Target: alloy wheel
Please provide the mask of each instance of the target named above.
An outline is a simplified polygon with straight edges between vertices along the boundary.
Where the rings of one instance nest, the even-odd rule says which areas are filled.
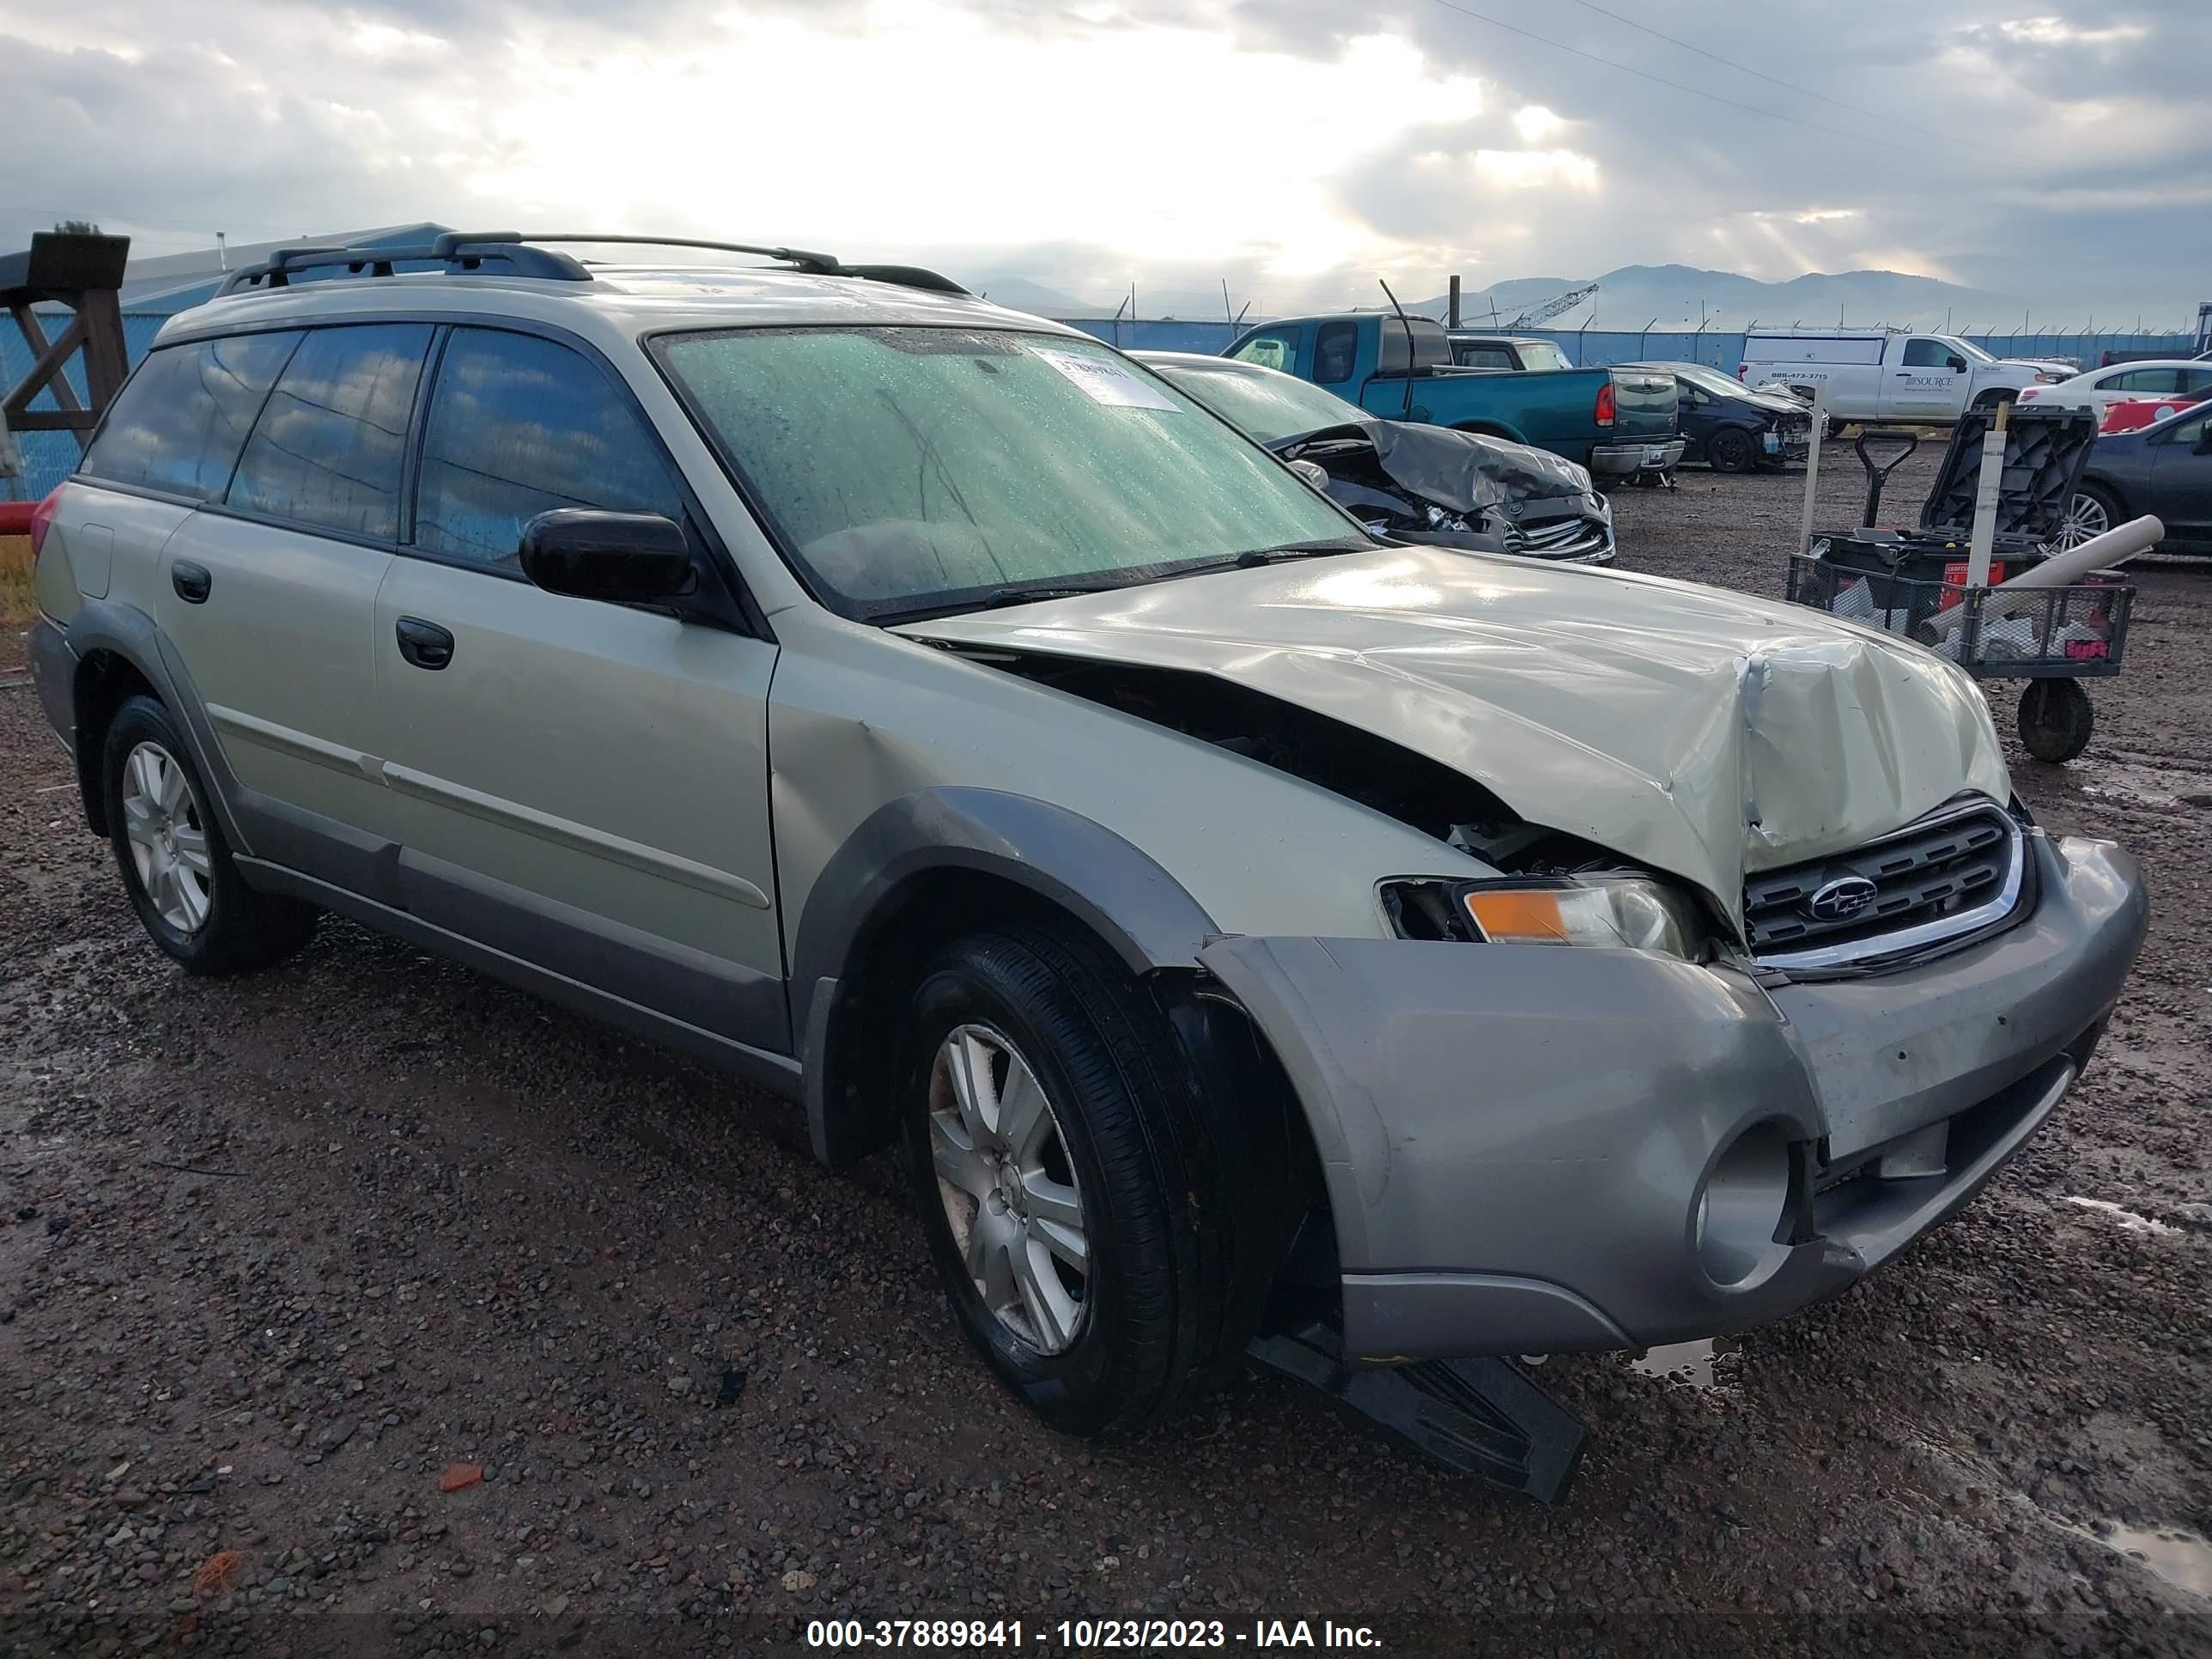
[[[184,767],[165,748],[150,741],[136,744],[125,762],[123,799],[125,830],[137,877],[151,905],[162,921],[182,934],[191,935],[206,923],[212,906],[212,879],[206,828]]]
[[[2062,550],[2070,549],[2111,529],[2110,516],[2102,501],[2084,491],[2076,493],[2069,502],[2057,539],[2057,546]]]
[[[928,1092],[930,1147],[938,1187],[960,1256],[985,1307],[1020,1341],[1045,1354],[1062,1352],[1075,1341],[1088,1312],[1089,1255],[1082,1198],[1059,1121],[1033,1069],[1007,1037],[985,1024],[957,1025],[942,1041],[932,1066]]]

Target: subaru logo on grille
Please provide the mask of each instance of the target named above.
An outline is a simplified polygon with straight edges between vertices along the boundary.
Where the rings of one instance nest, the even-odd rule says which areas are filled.
[[[1814,919],[1832,923],[1845,922],[1860,915],[1875,902],[1878,890],[1874,882],[1860,876],[1845,876],[1823,884],[1806,902],[1805,909]]]

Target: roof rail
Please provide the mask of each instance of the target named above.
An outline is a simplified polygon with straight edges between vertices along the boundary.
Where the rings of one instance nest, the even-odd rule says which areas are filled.
[[[428,246],[371,247],[317,245],[278,248],[265,263],[231,273],[217,294],[289,287],[295,271],[343,267],[350,276],[390,276],[401,264],[437,264],[459,272],[493,269],[509,275],[562,281],[589,281],[593,274],[585,264],[540,244],[605,244],[696,248],[763,256],[811,275],[849,276],[964,296],[970,291],[942,274],[920,267],[889,264],[845,265],[833,255],[799,249],[693,239],[590,233],[526,234],[511,231],[441,233]]]
[[[343,267],[349,274],[390,277],[400,264],[440,263],[458,270],[474,271],[492,265],[511,275],[569,281],[589,281],[591,273],[569,256],[526,246],[513,234],[463,236],[450,233],[441,235],[428,246],[370,247],[318,245],[278,248],[265,263],[232,272],[217,291],[219,296],[252,289],[279,289],[289,286],[292,274],[307,270]]]

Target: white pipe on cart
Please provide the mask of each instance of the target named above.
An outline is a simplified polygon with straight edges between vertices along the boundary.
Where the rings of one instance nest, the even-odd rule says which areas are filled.
[[[1976,505],[1970,535],[1966,587],[1977,588],[1988,586],[2010,404],[2008,400],[1999,403],[1983,441]]]
[[[1809,554],[1813,540],[1816,488],[1820,453],[1826,426],[1825,384],[1814,385],[1798,551]]]
[[[2139,516],[2057,555],[1989,590],[1978,610],[1984,625],[2011,615],[2036,591],[2068,586],[2093,571],[2114,567],[2154,547],[2166,534],[2163,522],[2154,515]],[[1950,642],[1963,626],[1968,608],[1961,604],[1923,623],[1915,631],[1920,643],[1940,649]]]

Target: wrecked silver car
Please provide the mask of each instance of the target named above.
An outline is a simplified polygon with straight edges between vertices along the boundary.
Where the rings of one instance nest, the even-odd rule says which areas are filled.
[[[1503,439],[1427,424],[1383,420],[1320,387],[1259,363],[1191,354],[1139,351],[1133,355],[1259,441],[1379,534],[1396,540],[1534,556],[1558,562],[1608,563],[1616,552],[1611,509],[1584,467],[1549,452]]]
[[[929,273],[788,253],[784,267],[589,266],[512,235],[449,235],[422,251],[291,249],[166,324],[70,479],[38,509],[33,679],[150,941],[190,972],[226,973],[279,963],[334,911],[718,1064],[766,1089],[832,1167],[898,1146],[957,1328],[995,1374],[1055,1425],[1099,1433],[1162,1418],[1237,1366],[1257,1333],[1330,1322],[1355,1359],[1631,1348],[1743,1329],[1844,1290],[1962,1206],[2056,1108],[2090,1057],[2144,933],[2147,902],[2135,861],[2112,843],[2046,836],[2014,798],[1986,704],[1961,671],[1914,645],[1798,607],[1656,578],[1377,538],[1199,399],[1087,335],[979,302]],[[298,457],[361,429],[380,439],[307,475]]]

